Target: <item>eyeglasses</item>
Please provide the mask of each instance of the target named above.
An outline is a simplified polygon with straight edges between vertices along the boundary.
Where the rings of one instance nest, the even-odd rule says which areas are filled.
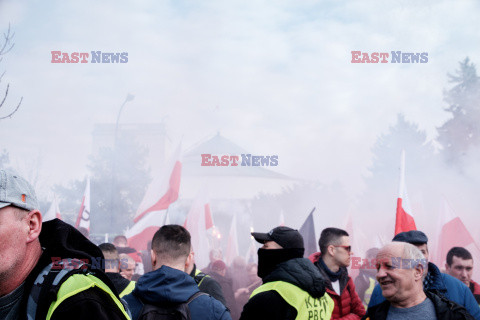
[[[334,247],[339,247],[343,248],[348,252],[350,253],[351,251],[351,246],[334,245]]]

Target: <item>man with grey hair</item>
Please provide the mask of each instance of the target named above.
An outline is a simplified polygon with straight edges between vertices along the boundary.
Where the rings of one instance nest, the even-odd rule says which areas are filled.
[[[455,303],[428,291],[423,291],[423,281],[426,269],[426,260],[424,256],[418,248],[408,243],[397,242],[393,242],[383,247],[379,252],[376,260],[377,272],[376,276],[382,290],[382,294],[386,300],[382,303],[368,309],[364,319],[375,320],[387,319],[392,320],[415,319],[438,320],[452,319],[456,320],[465,319],[474,319],[463,307]]]
[[[412,230],[411,231],[399,233],[391,240],[395,242],[402,242],[411,244],[418,248],[422,253],[427,261],[426,275],[423,281],[424,290],[428,291],[452,301],[466,308],[469,313],[477,320],[480,320],[480,309],[468,287],[467,287],[459,280],[445,273],[441,273],[439,268],[429,260],[428,237],[422,231]],[[382,291],[379,285],[376,285],[372,293],[369,304],[369,308],[381,303],[386,299],[382,296]]]

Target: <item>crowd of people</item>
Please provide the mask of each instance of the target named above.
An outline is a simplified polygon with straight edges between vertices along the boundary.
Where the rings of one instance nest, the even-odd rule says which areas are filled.
[[[9,171],[0,170],[0,319],[154,319],[288,320],[293,319],[319,320],[324,319],[390,319],[480,319],[480,286],[472,278],[474,263],[471,253],[466,248],[454,247],[447,253],[445,272],[429,261],[428,238],[423,232],[415,230],[399,233],[385,246],[368,250],[365,258],[375,262],[376,268],[362,269],[355,280],[350,277],[348,270],[353,253],[348,232],[338,228],[327,228],[322,231],[319,240],[320,251],[306,258],[303,238],[297,230],[284,226],[277,227],[266,233],[252,232],[253,238],[263,246],[258,251],[258,264],[247,262],[239,256],[228,267],[223,258],[221,250],[211,250],[209,264],[200,270],[196,265],[189,231],[179,225],[165,225],[159,228],[143,253],[130,248],[126,236],[116,236],[112,243],[94,244],[78,230],[58,219],[42,222],[34,189],[25,179]]]

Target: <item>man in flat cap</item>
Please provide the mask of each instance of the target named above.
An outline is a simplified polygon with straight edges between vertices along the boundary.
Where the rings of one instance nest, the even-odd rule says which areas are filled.
[[[424,290],[428,291],[452,301],[466,308],[467,310],[475,319],[480,320],[480,309],[468,287],[457,279],[445,273],[441,273],[439,269],[435,264],[428,262],[429,256],[428,244],[428,239],[424,232],[413,230],[412,231],[404,232],[397,234],[392,241],[397,242],[404,242],[409,243],[417,247],[422,253],[428,263],[425,277],[423,281]],[[369,305],[369,308],[379,304],[385,301],[382,291],[378,284],[373,291]]]
[[[325,287],[319,272],[309,260],[304,258],[304,245],[303,238],[297,230],[282,226],[273,229],[267,233],[251,233],[255,240],[264,245],[258,250],[258,275],[264,283],[252,293],[250,299],[244,307],[240,320],[247,320],[310,319],[330,319],[334,305],[332,300],[325,291]]]

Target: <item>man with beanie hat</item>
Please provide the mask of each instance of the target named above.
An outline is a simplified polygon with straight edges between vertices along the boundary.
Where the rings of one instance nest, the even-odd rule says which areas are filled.
[[[347,268],[350,264],[350,258],[352,254],[349,236],[347,232],[341,229],[335,228],[327,228],[322,231],[319,241],[320,252],[312,254],[309,258],[315,264],[326,284],[326,292],[330,295],[334,302],[334,307],[332,319],[358,320],[365,315],[365,309],[355,289],[354,283],[352,279],[348,274]]]
[[[240,320],[247,320],[310,319],[330,319],[333,308],[333,300],[326,294],[324,284],[318,271],[308,259],[303,258],[304,250],[303,236],[296,230],[283,226],[272,229],[269,233],[251,233],[255,240],[263,245],[258,251],[258,275],[264,283],[252,293],[250,299],[244,307]]]
[[[404,242],[409,243],[415,246],[421,251],[428,263],[425,277],[423,281],[424,290],[428,291],[452,301],[466,308],[467,310],[475,319],[480,320],[480,309],[474,297],[467,286],[457,279],[445,273],[441,273],[438,267],[431,262],[429,262],[428,238],[422,231],[412,230],[413,231],[404,232],[397,234],[392,241],[397,242]],[[382,303],[385,299],[382,294],[382,291],[379,285],[376,285],[373,291],[369,305],[369,308]]]

